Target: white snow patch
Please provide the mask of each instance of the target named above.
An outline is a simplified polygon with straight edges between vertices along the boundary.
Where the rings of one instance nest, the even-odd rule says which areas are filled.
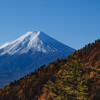
[[[8,41],[7,43],[6,43],[1,46],[0,45],[0,49],[1,49],[9,45]]]

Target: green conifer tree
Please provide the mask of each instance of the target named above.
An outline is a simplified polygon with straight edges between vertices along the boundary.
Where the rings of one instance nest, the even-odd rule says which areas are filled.
[[[51,80],[47,86],[46,84],[46,86],[50,92],[52,96],[53,96],[55,100],[89,100],[87,99],[88,97],[88,88],[86,84],[87,84],[88,77],[83,77],[84,73],[85,73],[85,69],[83,65],[81,64],[79,60],[72,60],[70,64],[67,66],[61,66],[61,74],[57,74],[55,75],[57,80],[55,81],[57,82],[52,82]]]

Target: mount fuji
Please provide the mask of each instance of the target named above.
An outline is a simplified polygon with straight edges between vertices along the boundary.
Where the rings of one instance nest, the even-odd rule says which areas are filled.
[[[44,33],[40,31],[31,31],[29,32],[28,32],[24,35],[17,39],[12,42],[8,43],[6,43],[0,47],[0,88],[1,88],[8,84],[12,81],[17,80],[27,74],[33,71],[43,65],[46,65],[55,60],[59,58],[59,59],[67,57],[75,51],[76,50],[68,46],[63,44],[47,35]]]

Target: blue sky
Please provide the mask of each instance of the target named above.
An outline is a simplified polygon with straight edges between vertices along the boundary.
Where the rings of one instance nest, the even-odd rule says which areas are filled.
[[[0,0],[0,45],[4,44],[3,43],[12,41],[29,31],[35,30],[33,31],[39,30],[44,32],[50,36],[63,43],[72,47],[76,49],[80,49],[81,48],[86,44],[90,42],[90,43],[96,40],[96,39],[100,39],[100,0]]]

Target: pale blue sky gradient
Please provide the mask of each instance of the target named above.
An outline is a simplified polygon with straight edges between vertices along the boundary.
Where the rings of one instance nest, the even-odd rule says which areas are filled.
[[[95,41],[96,39],[100,39],[100,0],[0,0],[0,45],[4,44],[3,43],[12,41],[24,34],[28,31],[30,31],[35,30],[33,31],[39,30],[44,32],[50,36],[63,43],[72,47],[76,49],[79,49],[86,45],[87,43]]]

